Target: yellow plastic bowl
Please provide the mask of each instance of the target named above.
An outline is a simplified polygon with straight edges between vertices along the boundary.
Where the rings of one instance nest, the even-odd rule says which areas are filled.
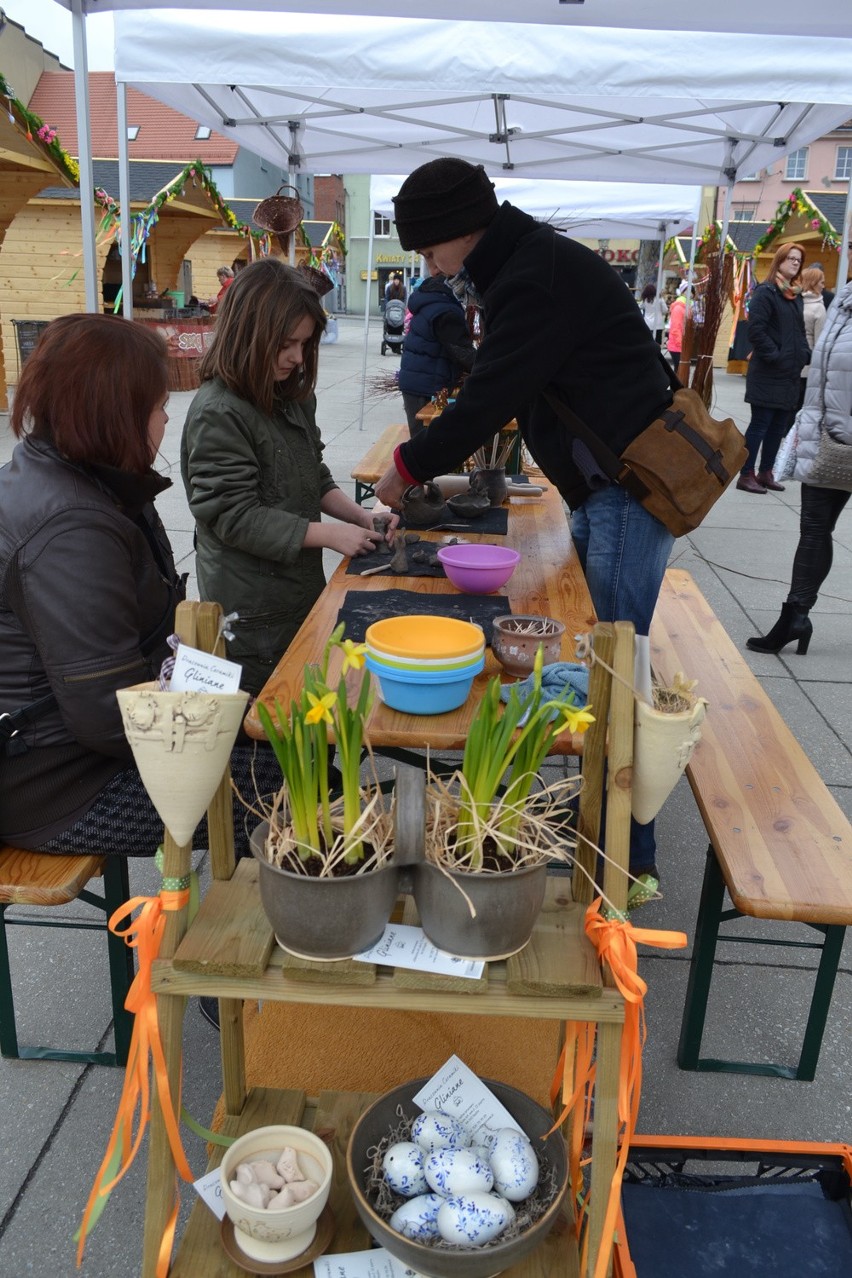
[[[483,646],[483,632],[481,627],[466,621],[428,614],[411,614],[383,619],[370,625],[366,632],[366,642],[374,651],[398,657],[426,657],[433,658],[462,657],[480,652]]]

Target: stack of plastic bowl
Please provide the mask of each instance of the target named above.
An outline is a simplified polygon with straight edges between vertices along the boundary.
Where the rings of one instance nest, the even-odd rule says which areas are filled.
[[[520,560],[520,553],[513,549],[486,543],[460,543],[439,548],[437,557],[450,581],[460,590],[476,594],[485,594],[495,592],[508,581]]]
[[[381,698],[388,707],[407,713],[426,715],[448,712],[463,704],[470,692],[475,676],[483,669],[485,641],[482,629],[473,623],[435,615],[410,614],[381,620],[372,624],[366,631],[366,666],[378,679]]]

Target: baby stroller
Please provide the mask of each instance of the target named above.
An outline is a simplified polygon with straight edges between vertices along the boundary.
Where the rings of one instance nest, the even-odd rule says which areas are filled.
[[[381,355],[384,356],[388,347],[397,354],[401,354],[404,340],[405,303],[398,299],[392,299],[387,301],[385,306],[381,349]]]

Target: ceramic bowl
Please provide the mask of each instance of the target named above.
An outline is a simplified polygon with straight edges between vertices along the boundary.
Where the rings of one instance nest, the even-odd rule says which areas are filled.
[[[437,557],[450,581],[460,590],[476,594],[492,593],[504,585],[510,578],[521,558],[520,553],[510,548],[488,544],[464,544],[442,547],[438,550]]]
[[[469,666],[461,670],[436,671],[396,670],[381,666],[368,653],[364,664],[378,679],[382,701],[388,706],[401,712],[422,715],[445,713],[462,705],[469,696],[475,676],[484,668],[484,655],[480,654]]]
[[[234,1226],[235,1240],[241,1251],[253,1260],[270,1263],[283,1263],[299,1255],[311,1245],[316,1232],[316,1222],[327,1202],[331,1185],[333,1165],[331,1152],[326,1144],[311,1132],[295,1126],[274,1125],[254,1129],[238,1139],[227,1149],[220,1168],[222,1197],[226,1212]],[[239,1163],[267,1157],[276,1163],[284,1148],[289,1146],[295,1150],[303,1173],[319,1186],[318,1191],[303,1202],[277,1210],[253,1208],[235,1196],[230,1187]]]
[[[538,646],[543,645],[544,664],[560,661],[562,639],[566,626],[558,620],[544,616],[526,615],[511,615],[494,618],[492,632],[492,651],[508,674],[518,678],[524,678],[532,672]]]
[[[347,1149],[346,1168],[350,1188],[359,1217],[376,1242],[406,1266],[427,1278],[490,1278],[517,1264],[545,1239],[559,1218],[568,1185],[567,1151],[563,1137],[558,1130],[543,1142],[539,1139],[550,1130],[553,1120],[549,1111],[517,1089],[490,1079],[483,1080],[531,1140],[540,1158],[553,1168],[557,1185],[555,1197],[541,1217],[526,1231],[506,1242],[497,1241],[482,1248],[437,1248],[411,1240],[391,1229],[387,1221],[375,1211],[365,1192],[365,1171],[371,1162],[368,1151],[382,1140],[398,1121],[397,1106],[412,1120],[421,1111],[412,1098],[427,1080],[420,1078],[397,1087],[380,1098],[359,1118],[352,1132]],[[542,1272],[556,1272],[551,1258],[550,1265],[542,1264]]]
[[[481,650],[483,643],[483,632],[480,626],[459,619],[431,614],[408,614],[401,616],[385,618],[373,623],[367,628],[365,638],[367,645],[374,650],[393,657],[438,659],[471,656]]]

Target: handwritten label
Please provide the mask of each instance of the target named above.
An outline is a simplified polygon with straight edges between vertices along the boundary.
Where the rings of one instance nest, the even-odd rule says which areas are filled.
[[[315,1278],[424,1278],[424,1276],[393,1256],[384,1248],[376,1248],[368,1251],[327,1255],[313,1262],[313,1266]]]
[[[242,670],[242,665],[181,644],[178,648],[173,672],[170,682],[170,690],[230,694],[238,691]]]
[[[483,1082],[454,1054],[412,1099],[423,1110],[436,1110],[457,1119],[475,1144],[485,1144],[489,1136],[508,1126],[522,1132],[521,1127]]]
[[[352,957],[358,961],[473,979],[477,979],[483,974],[484,962],[458,957],[438,949],[425,937],[422,928],[406,925],[388,924],[378,942],[368,950]]]
[[[222,1195],[220,1170],[216,1168],[194,1182],[194,1188],[205,1203],[220,1221],[225,1217],[225,1207]]]

